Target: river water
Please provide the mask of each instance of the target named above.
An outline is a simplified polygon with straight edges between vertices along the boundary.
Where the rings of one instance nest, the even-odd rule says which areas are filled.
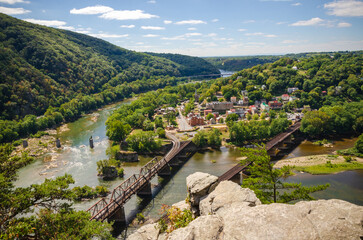
[[[58,133],[62,144],[67,146],[52,155],[54,160],[50,161],[43,157],[19,171],[19,178],[15,186],[29,186],[30,184],[43,182],[45,178],[53,178],[68,173],[72,175],[75,180],[75,186],[81,186],[85,185],[94,186],[100,185],[107,186],[111,190],[124,180],[118,179],[111,181],[104,181],[97,177],[96,161],[107,158],[106,149],[110,146],[106,134],[105,122],[114,109],[123,104],[128,104],[132,100],[127,100],[122,102],[108,106],[92,114],[85,116],[74,122],[67,125],[70,130]],[[152,180],[152,185],[157,186],[153,190],[154,199],[150,202],[144,201],[135,196],[130,199],[125,206],[126,216],[131,217],[142,210],[143,214],[157,219],[162,204],[170,204],[186,199],[186,176],[198,171],[205,172],[216,175],[220,175],[237,163],[240,156],[238,149],[222,147],[220,150],[197,153],[189,159],[179,171],[168,181],[157,177]],[[326,190],[312,195],[317,198],[322,199],[337,198],[363,205],[363,171],[349,171],[342,173],[328,175],[314,176],[303,172],[291,177],[286,181],[300,182],[304,185],[331,183],[331,187]],[[355,139],[342,139],[335,142],[334,148],[326,148],[314,145],[310,142],[303,142],[284,158],[330,153],[338,149],[350,148],[354,145]],[[125,178],[137,172],[151,157],[141,157],[139,163],[124,163]],[[75,204],[75,208],[81,210],[87,209],[97,201],[96,199]],[[88,140],[91,135],[94,139],[95,145],[94,149],[89,149]],[[212,160],[217,160],[213,164]]]

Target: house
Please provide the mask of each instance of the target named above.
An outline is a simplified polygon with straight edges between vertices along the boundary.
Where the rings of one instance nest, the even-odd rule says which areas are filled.
[[[219,117],[219,113],[217,112],[213,112],[212,114],[214,115],[214,119],[215,118]]]
[[[288,88],[287,90],[288,94],[291,94],[296,91],[299,90],[297,87],[291,87],[293,88]]]
[[[217,123],[224,123],[224,118],[220,116],[221,117],[217,117],[216,120]]]
[[[210,102],[212,103],[207,103],[206,108],[209,109],[220,111],[224,111],[233,107],[233,103],[231,102]]]
[[[242,108],[237,108],[239,109],[235,109],[235,113],[239,115],[240,118],[243,118],[245,114],[245,110]]]
[[[206,109],[205,108],[204,113],[205,118],[208,114],[213,112],[213,110],[211,109]]]
[[[269,101],[268,105],[270,108],[271,109],[278,109],[282,108],[282,104],[283,105],[281,102],[275,101]]]
[[[256,100],[254,104],[256,107],[260,105],[260,101]]]
[[[258,114],[258,110],[256,106],[255,105],[251,105],[250,107],[249,105],[249,112],[252,114]]]
[[[292,69],[294,70],[298,70],[297,66],[293,66]]]
[[[204,125],[204,119],[199,115],[193,113],[189,113],[188,116],[187,120],[190,126],[203,125]]]
[[[242,90],[241,93],[242,96],[248,96],[248,91],[246,90]]]
[[[310,105],[305,105],[303,106],[304,110],[309,111],[311,111],[311,109]]]
[[[269,105],[268,105],[265,103],[261,103],[260,106],[261,111],[269,112],[270,109]]]
[[[209,121],[209,124],[216,124],[216,119],[215,118],[211,118]]]
[[[243,97],[243,99],[239,100],[238,103],[239,106],[248,106],[249,104],[249,100],[247,96]]]
[[[289,98],[289,102],[293,101],[298,99],[298,98],[294,96],[290,96]]]
[[[287,94],[283,94],[281,97],[282,100],[285,101],[289,101],[289,97],[291,97]]]
[[[232,103],[236,103],[237,102],[237,98],[234,96],[230,98],[230,99]]]

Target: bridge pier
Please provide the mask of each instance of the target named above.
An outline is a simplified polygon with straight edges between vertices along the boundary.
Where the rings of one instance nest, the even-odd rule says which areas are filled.
[[[238,173],[231,177],[230,179],[231,181],[236,183],[240,185],[241,185],[242,181],[242,174],[243,173],[239,172]]]
[[[120,206],[116,211],[108,220],[109,221],[113,221],[118,224],[122,224],[125,225],[126,223],[126,218],[124,208],[123,206]]]
[[[171,170],[169,164],[166,165],[162,168],[161,169],[158,173],[158,176],[163,177],[170,176],[171,174]]]
[[[145,198],[153,196],[152,195],[151,185],[150,181],[147,181],[140,189],[137,193],[137,197],[138,196],[142,198]]]

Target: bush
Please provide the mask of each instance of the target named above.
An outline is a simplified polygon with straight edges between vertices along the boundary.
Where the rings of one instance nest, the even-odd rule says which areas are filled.
[[[118,176],[122,178],[124,175],[124,169],[123,168],[119,168],[117,169],[118,175]]]
[[[96,189],[96,193],[100,196],[105,197],[109,192],[108,188],[104,186],[96,186],[95,191]]]
[[[156,132],[159,138],[166,138],[166,134],[165,129],[158,127],[160,128],[157,128]]]
[[[350,163],[352,161],[352,157],[350,156],[344,156],[345,162],[346,162]]]

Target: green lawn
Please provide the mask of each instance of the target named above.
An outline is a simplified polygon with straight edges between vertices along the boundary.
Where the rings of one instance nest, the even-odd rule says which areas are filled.
[[[342,171],[353,170],[363,169],[363,164],[358,162],[352,162],[340,163],[334,164],[328,163],[320,165],[309,166],[305,167],[300,167],[294,166],[293,169],[299,171],[305,172],[316,175],[321,174],[328,174],[337,173]]]

